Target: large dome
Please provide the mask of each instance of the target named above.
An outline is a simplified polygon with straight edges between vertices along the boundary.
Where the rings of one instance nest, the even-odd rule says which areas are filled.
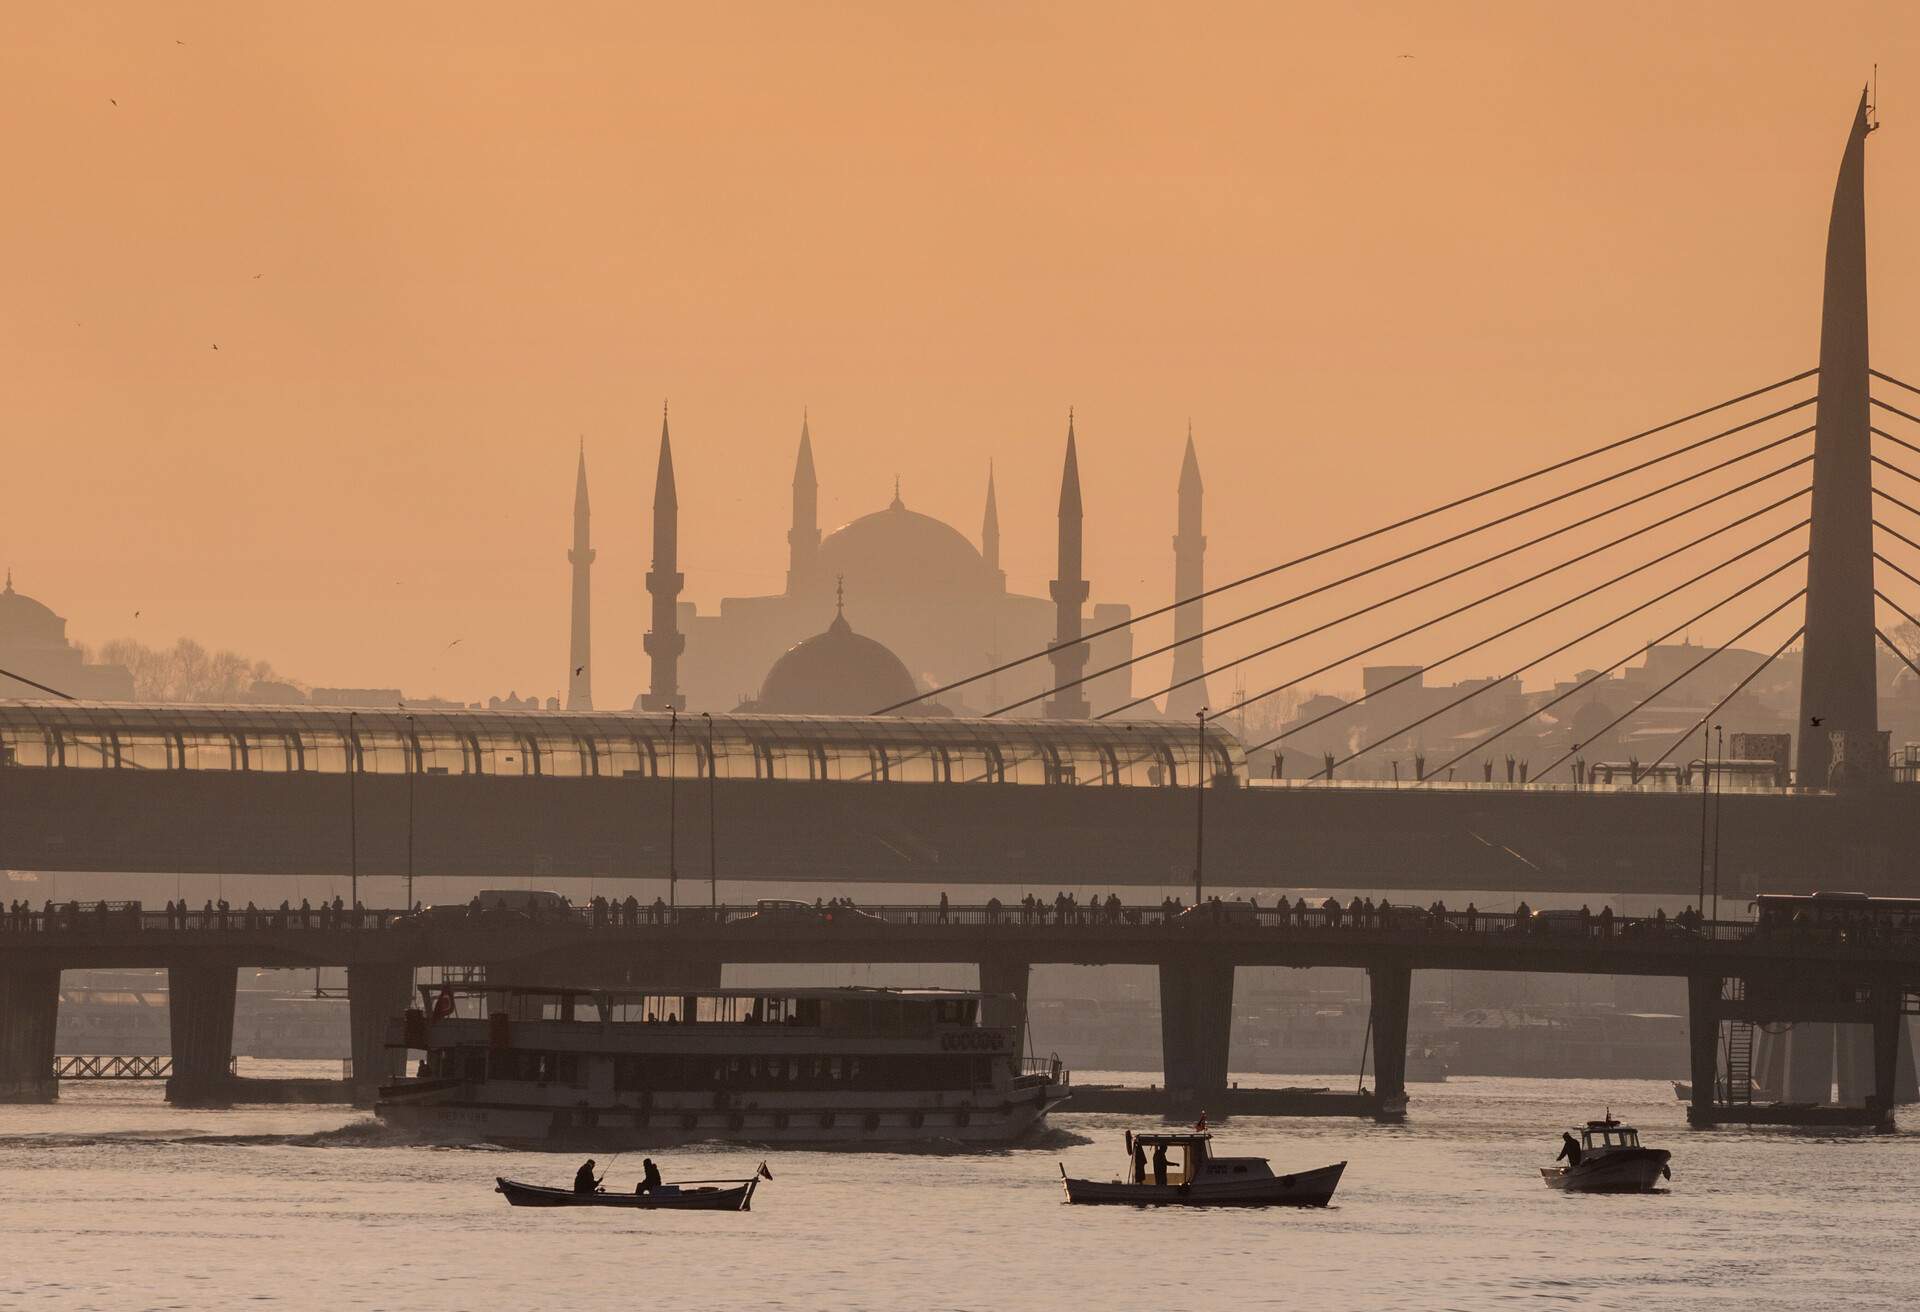
[[[65,645],[65,621],[40,601],[15,592],[10,571],[6,577],[4,592],[0,590],[0,642],[16,643],[27,642],[50,642]]]
[[[888,508],[855,519],[826,536],[820,545],[818,578],[823,583],[843,576],[852,591],[863,597],[924,596],[928,598],[999,590],[1000,581],[971,542],[947,523],[906,508],[897,493]]]
[[[771,667],[752,709],[773,714],[865,715],[883,707],[912,698],[918,690],[905,665],[884,644],[855,633],[842,614],[838,614],[828,629],[789,648]]]

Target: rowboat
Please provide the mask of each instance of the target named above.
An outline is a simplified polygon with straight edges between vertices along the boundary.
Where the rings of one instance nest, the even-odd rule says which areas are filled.
[[[577,1192],[571,1189],[528,1184],[501,1177],[496,1177],[496,1191],[505,1196],[510,1205],[518,1207],[561,1207],[576,1206],[615,1207],[645,1210],[705,1210],[748,1211],[760,1176],[743,1180],[700,1181],[661,1185],[648,1193]]]
[[[1063,1165],[1060,1169],[1069,1204],[1126,1204],[1148,1206],[1328,1206],[1344,1171],[1345,1161],[1299,1173],[1275,1174],[1266,1159],[1249,1157],[1218,1157],[1211,1152],[1211,1134],[1199,1129],[1193,1132],[1128,1134],[1129,1178],[1104,1182],[1068,1177]],[[1154,1166],[1150,1173],[1146,1165],[1150,1154]]]

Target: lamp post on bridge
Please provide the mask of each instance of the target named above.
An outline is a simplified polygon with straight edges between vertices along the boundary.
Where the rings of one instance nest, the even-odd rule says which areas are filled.
[[[717,914],[717,867],[716,814],[717,758],[715,751],[714,724],[710,713],[704,711],[700,713],[707,724],[709,831],[710,905]]]
[[[669,921],[674,918],[673,914],[677,904],[677,819],[676,808],[677,786],[677,709],[669,708],[670,720],[669,777]]]
[[[345,746],[345,762],[349,780],[350,857],[350,902],[357,908],[359,900],[357,896],[358,865],[357,858],[357,737],[355,729],[356,712],[350,710],[348,717],[348,731]],[[348,920],[350,924],[356,924],[357,918]]]
[[[1195,907],[1201,906],[1203,898],[1204,808],[1207,769],[1205,731],[1207,708],[1203,706],[1196,712],[1197,738],[1196,781],[1196,849],[1194,875]]]

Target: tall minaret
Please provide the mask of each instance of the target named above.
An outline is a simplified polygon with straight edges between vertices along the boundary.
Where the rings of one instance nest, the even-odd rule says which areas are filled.
[[[981,542],[982,554],[988,569],[997,580],[1001,591],[1005,591],[1005,574],[1000,565],[1000,535],[994,474],[993,467],[990,461],[989,481],[983,518]]]
[[[1088,649],[1082,641],[1082,609],[1091,589],[1083,576],[1082,530],[1082,506],[1073,417],[1071,410],[1058,511],[1058,553],[1057,576],[1049,585],[1056,607],[1056,641],[1050,653],[1056,691],[1044,704],[1048,719],[1087,719],[1090,712],[1083,685],[1063,687],[1083,676],[1088,659]]]
[[[817,583],[818,551],[821,539],[817,518],[818,488],[807,416],[803,410],[803,423],[792,489],[792,526],[789,533],[790,563],[787,580],[787,596],[794,596],[813,592]]]
[[[592,711],[590,611],[591,607],[590,568],[597,554],[590,545],[588,489],[582,442],[577,471],[573,527],[573,545],[567,556],[572,568],[571,633],[567,710]]]
[[[677,629],[677,598],[684,585],[684,575],[677,570],[677,497],[665,406],[654,500],[653,551],[652,568],[646,576],[646,586],[652,598],[652,626],[644,638],[644,648],[651,659],[651,690],[641,697],[641,708],[648,711],[684,710],[686,703],[677,686],[677,662],[686,642]]]
[[[1199,595],[1204,589],[1204,553],[1206,541],[1202,531],[1203,486],[1190,425],[1179,481],[1177,531],[1174,541],[1174,601]],[[1203,640],[1197,636],[1204,628],[1203,602],[1196,601],[1175,610],[1174,634],[1177,645],[1173,655],[1173,683],[1182,685],[1169,693],[1165,708],[1169,718],[1189,720],[1202,708],[1210,706],[1204,675]]]

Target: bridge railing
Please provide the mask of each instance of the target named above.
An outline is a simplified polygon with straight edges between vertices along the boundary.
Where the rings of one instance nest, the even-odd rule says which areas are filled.
[[[1449,938],[1524,936],[1575,941],[1709,940],[1731,943],[1774,933],[1813,942],[1863,944],[1920,943],[1920,929],[1893,925],[1825,924],[1765,930],[1753,921],[1705,921],[1688,907],[1674,915],[1628,916],[1561,909],[1500,911],[1395,905],[1366,899],[1266,905],[1250,900],[1126,905],[1115,898],[1092,901],[1025,899],[1014,903],[854,905],[849,901],[669,907],[663,900],[649,904],[601,902],[529,913],[494,907],[474,911],[460,907],[425,913],[396,909],[312,907],[146,910],[138,903],[66,903],[36,910],[0,908],[0,936],[38,934],[145,933],[375,933],[478,922],[481,926],[563,924],[592,933],[612,934],[720,927],[741,934],[795,927],[851,933],[892,927],[1023,933],[1077,929],[1166,934],[1238,929],[1274,934],[1380,932]]]

